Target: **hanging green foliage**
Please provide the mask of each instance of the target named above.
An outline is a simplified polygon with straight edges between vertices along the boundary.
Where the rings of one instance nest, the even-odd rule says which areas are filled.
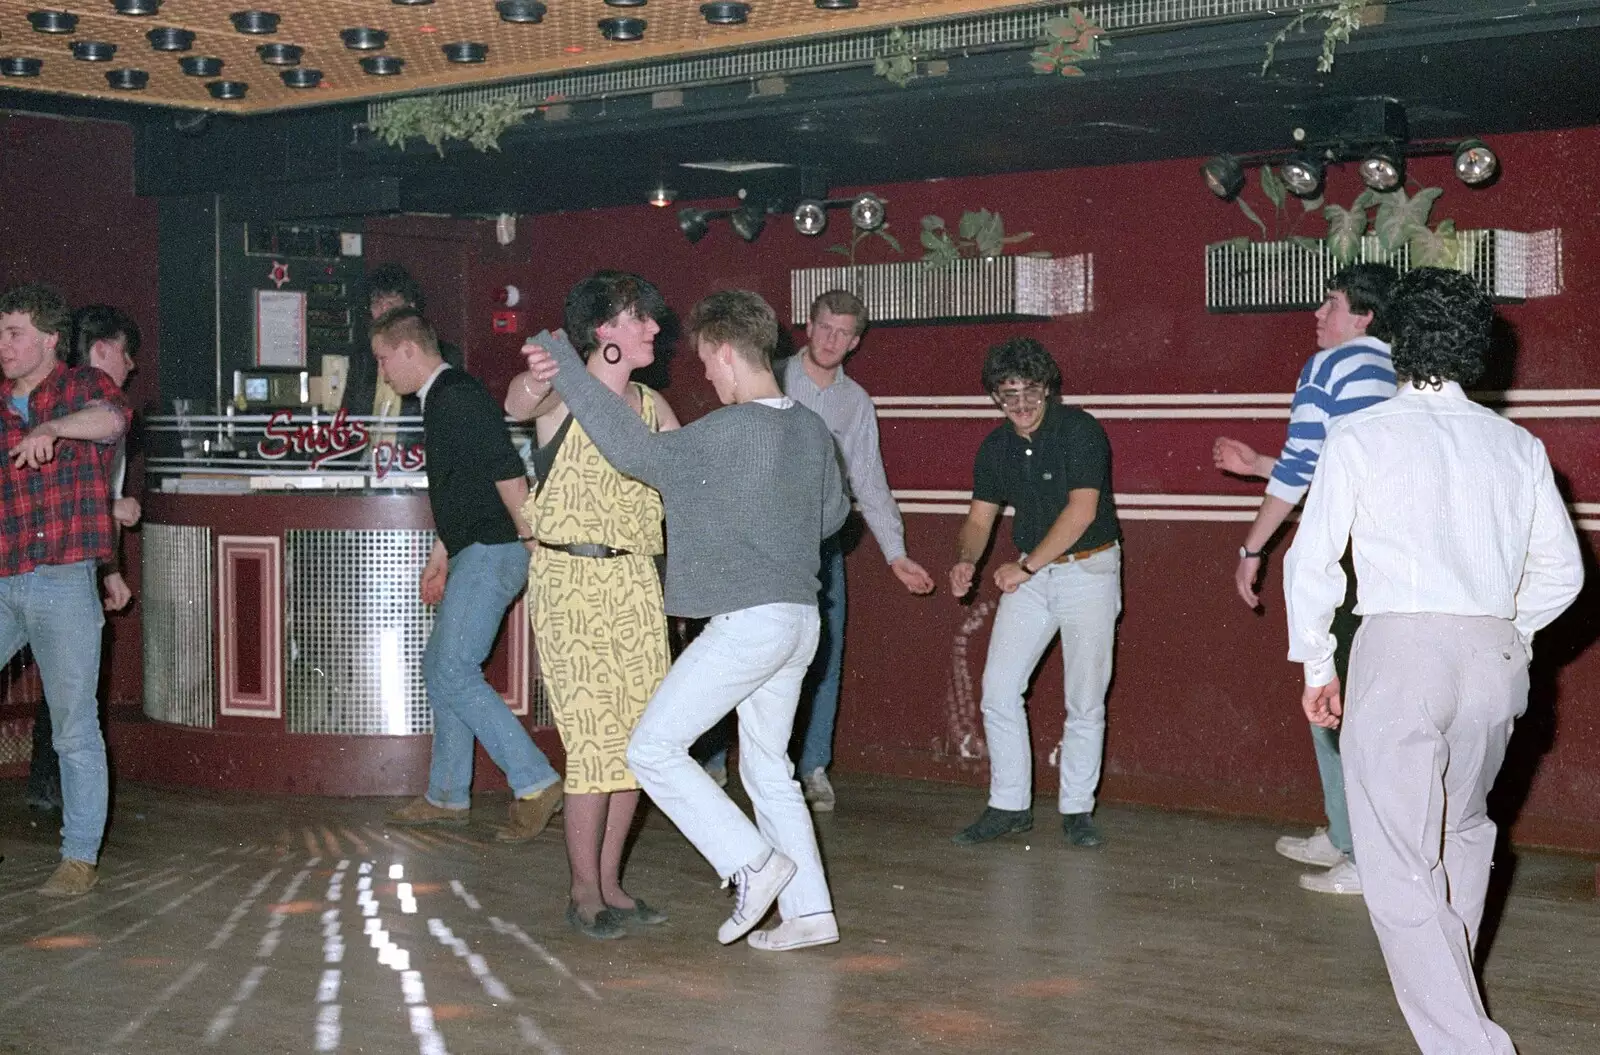
[[[439,95],[405,97],[385,104],[369,123],[370,130],[390,146],[402,147],[411,138],[421,138],[443,156],[446,141],[465,141],[479,151],[499,150],[499,136],[509,128],[521,122],[533,111],[520,100],[509,96],[467,103],[453,102]]]
[[[1276,49],[1294,32],[1305,32],[1312,21],[1324,21],[1321,52],[1317,64],[1318,71],[1325,73],[1332,71],[1337,45],[1348,42],[1351,35],[1364,24],[1364,15],[1367,8],[1381,6],[1380,0],[1336,0],[1336,2],[1319,5],[1310,10],[1304,9],[1269,40],[1260,72],[1264,76],[1274,60]]]
[[[922,261],[929,267],[947,267],[966,256],[994,257],[1002,254],[1006,245],[1018,243],[1032,237],[1032,231],[1006,235],[1000,214],[984,209],[963,212],[955,235],[949,231],[941,217],[934,215],[922,217],[920,239],[925,251]]]
[[[910,37],[901,27],[895,27],[890,31],[878,56],[874,61],[874,74],[884,78],[898,87],[904,88],[919,75],[917,65],[921,57]]]
[[[1097,58],[1101,47],[1110,46],[1111,41],[1105,38],[1105,31],[1091,20],[1078,7],[1070,7],[1065,16],[1052,18],[1046,22],[1040,42],[1030,54],[1030,67],[1040,75],[1084,76],[1084,72],[1079,63]]]

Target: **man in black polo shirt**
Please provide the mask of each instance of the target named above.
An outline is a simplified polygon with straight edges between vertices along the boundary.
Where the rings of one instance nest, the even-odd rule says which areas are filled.
[[[988,546],[997,518],[1008,503],[1015,508],[1012,536],[1020,556],[996,569],[993,577],[1002,594],[990,639],[982,685],[982,710],[991,766],[989,804],[977,821],[953,837],[956,844],[969,845],[1032,828],[1031,746],[1022,695],[1052,636],[1059,633],[1063,648],[1066,724],[1060,748],[1059,804],[1065,837],[1074,846],[1093,847],[1103,840],[1091,818],[1103,751],[1106,691],[1111,677],[1115,624],[1121,609],[1121,534],[1111,491],[1110,446],[1101,425],[1084,411],[1059,404],[1060,368],[1038,341],[1017,337],[989,349],[983,369],[983,384],[1009,421],[986,436],[976,457],[972,505],[958,537],[958,557],[948,576],[958,600],[971,590],[976,564]]]
[[[502,841],[522,841],[541,832],[562,800],[559,776],[481,671],[507,609],[526,586],[530,534],[520,514],[528,489],[524,466],[513,447],[498,404],[476,378],[443,362],[434,328],[419,314],[404,309],[387,314],[372,328],[372,348],[383,380],[399,395],[417,394],[422,407],[429,499],[438,537],[420,579],[421,600],[438,608],[423,660],[423,674],[435,724],[428,793],[388,816],[391,825],[466,824],[469,812],[474,737],[504,772],[514,794],[508,827],[497,834]]]

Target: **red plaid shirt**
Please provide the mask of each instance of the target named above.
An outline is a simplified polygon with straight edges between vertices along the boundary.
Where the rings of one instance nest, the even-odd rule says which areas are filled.
[[[13,381],[0,377],[0,504],[0,576],[20,575],[42,565],[63,565],[86,560],[105,562],[113,558],[116,535],[110,511],[109,472],[115,445],[57,438],[52,459],[39,469],[17,468],[10,453],[34,427],[99,402],[120,413],[127,424],[132,413],[122,393],[104,372],[91,367],[69,368],[60,363],[29,395],[30,423],[24,423],[11,404]]]

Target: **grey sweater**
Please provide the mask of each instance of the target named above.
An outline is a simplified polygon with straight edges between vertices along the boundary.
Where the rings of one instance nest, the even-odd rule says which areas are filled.
[[[615,468],[656,488],[664,499],[667,533],[666,610],[673,615],[698,619],[770,603],[817,603],[820,543],[840,529],[849,511],[832,437],[820,416],[798,404],[781,409],[754,402],[724,407],[678,430],[652,433],[625,402],[592,376],[567,342],[541,339],[560,366],[553,385],[575,418]]]

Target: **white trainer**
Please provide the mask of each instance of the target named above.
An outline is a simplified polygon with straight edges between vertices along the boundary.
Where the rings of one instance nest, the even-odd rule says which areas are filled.
[[[836,803],[835,793],[824,769],[819,767],[804,775],[801,780],[804,798],[812,812],[833,812]]]
[[[724,886],[731,884],[736,887],[736,902],[734,911],[718,930],[718,942],[726,945],[738,940],[755,927],[767,913],[783,889],[795,875],[797,868],[793,861],[775,850],[770,850],[762,863],[745,865],[724,881]]]
[[[1361,881],[1356,867],[1353,862],[1341,856],[1340,861],[1325,872],[1308,873],[1300,876],[1298,882],[1301,887],[1310,891],[1323,893],[1360,896],[1363,892]]]
[[[1298,863],[1323,868],[1332,868],[1345,858],[1343,853],[1331,843],[1324,828],[1319,828],[1309,837],[1282,836],[1276,841],[1274,849],[1277,853]]]
[[[832,912],[823,912],[782,921],[771,929],[752,931],[746,939],[751,948],[766,951],[787,951],[835,943],[840,939],[836,918]]]

